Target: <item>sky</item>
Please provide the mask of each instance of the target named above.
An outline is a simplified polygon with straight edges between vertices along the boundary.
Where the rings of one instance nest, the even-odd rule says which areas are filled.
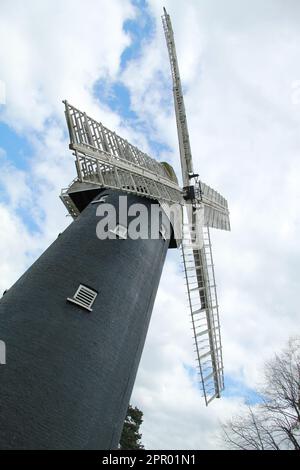
[[[202,180],[220,192],[229,202],[232,232],[211,230],[221,319],[226,391],[223,397],[206,408],[195,376],[192,335],[179,251],[172,250],[168,253],[131,402],[144,412],[143,443],[147,449],[216,449],[223,445],[217,438],[221,421],[228,419],[249,403],[256,402],[255,388],[261,382],[263,363],[283,347],[289,337],[299,331],[298,297],[300,217],[299,153],[300,149],[300,3],[296,0],[227,0],[134,0],[0,0],[0,291],[9,288],[71,221],[58,196],[76,175],[73,159],[69,150],[62,100],[66,99],[157,159],[171,163],[178,174],[180,169],[169,65],[161,21],[162,7],[165,6],[172,19],[182,80],[195,169]]]

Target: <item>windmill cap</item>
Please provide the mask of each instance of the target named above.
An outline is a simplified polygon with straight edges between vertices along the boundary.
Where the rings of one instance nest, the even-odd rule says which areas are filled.
[[[178,181],[177,177],[173,168],[169,163],[165,162],[161,162],[162,167],[163,166],[167,173],[170,179],[177,184],[178,184]]]

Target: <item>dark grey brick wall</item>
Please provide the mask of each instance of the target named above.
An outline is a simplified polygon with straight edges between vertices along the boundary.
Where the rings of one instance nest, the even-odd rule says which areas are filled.
[[[0,301],[0,338],[6,342],[7,352],[7,365],[0,365],[0,449],[109,449],[117,446],[143,348],[153,306],[168,246],[168,240],[99,240],[96,236],[96,204],[90,204],[75,222],[70,225],[4,296]],[[72,297],[81,282],[100,292],[90,313],[66,301],[67,297]],[[142,203],[149,207],[152,201],[134,196],[128,196],[129,203]],[[119,192],[105,191],[109,196],[107,202],[116,203]]]

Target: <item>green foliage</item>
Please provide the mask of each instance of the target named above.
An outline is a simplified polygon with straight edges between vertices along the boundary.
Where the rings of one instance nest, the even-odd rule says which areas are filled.
[[[143,421],[143,412],[136,407],[134,409],[130,404],[127,411],[127,415],[125,419],[122,433],[120,441],[120,450],[143,449],[144,447],[140,440],[141,440],[142,434],[138,431]]]

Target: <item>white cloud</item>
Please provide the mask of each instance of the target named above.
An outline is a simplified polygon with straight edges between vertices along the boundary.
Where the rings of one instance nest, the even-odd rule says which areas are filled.
[[[6,95],[5,84],[1,79],[0,81],[0,105],[1,105],[5,104],[6,100]]]
[[[19,169],[6,158],[1,158],[1,174],[0,181],[2,194],[5,198],[4,217],[1,224],[1,235],[9,244],[2,243],[1,249],[11,254],[20,251],[19,257],[23,262],[8,264],[4,255],[0,260],[1,284],[6,286],[18,278],[31,261],[56,238],[57,234],[71,221],[66,218],[66,211],[58,197],[62,187],[66,187],[75,176],[75,170],[68,144],[62,99],[67,99],[92,114],[105,119],[105,123],[113,128],[120,126],[121,118],[106,107],[94,94],[93,87],[98,79],[116,79],[120,65],[120,56],[131,40],[123,29],[124,20],[134,17],[135,11],[129,1],[64,0],[32,0],[25,2],[21,0],[10,1],[2,0],[1,5],[0,28],[0,78],[6,89],[6,104],[0,107],[0,119],[28,140],[33,150],[31,157],[26,163],[26,169]],[[27,230],[24,220],[27,214],[39,229],[39,236]]]
[[[0,295],[14,283],[17,277],[21,275],[29,265],[30,265],[40,252],[43,245],[39,236],[30,234],[26,226],[18,216],[12,212],[11,208],[7,208],[5,204],[0,204],[0,218],[1,222],[0,239],[0,257],[1,261],[0,268],[1,275],[0,280]]]
[[[9,42],[9,47],[2,47],[0,51],[1,79],[6,83],[7,105],[2,117],[17,129],[31,128],[42,130],[46,120],[53,115],[62,116],[61,100],[66,98],[90,112],[99,112],[92,90],[96,80],[102,77],[115,78],[119,69],[121,53],[129,43],[129,38],[122,29],[124,20],[134,16],[134,10],[129,1],[106,1],[88,0],[84,2],[77,0],[49,0],[25,2],[21,0],[9,1],[3,0],[1,4],[0,33],[0,42],[3,46]]]

